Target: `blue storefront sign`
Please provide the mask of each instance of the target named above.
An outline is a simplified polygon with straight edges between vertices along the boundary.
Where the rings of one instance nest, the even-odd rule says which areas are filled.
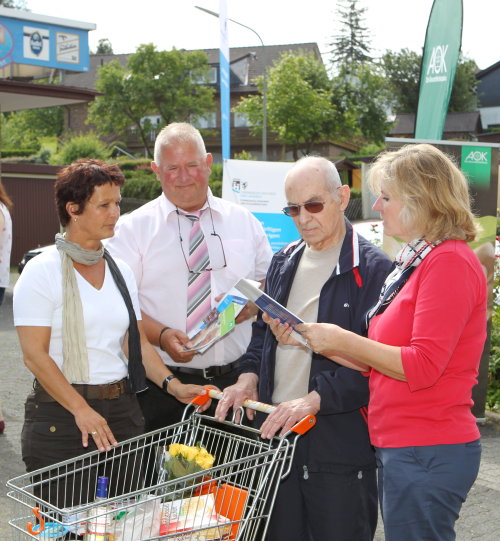
[[[76,71],[88,71],[89,65],[88,31],[96,28],[94,24],[66,20],[14,10],[0,8],[0,69],[5,67],[12,63]]]

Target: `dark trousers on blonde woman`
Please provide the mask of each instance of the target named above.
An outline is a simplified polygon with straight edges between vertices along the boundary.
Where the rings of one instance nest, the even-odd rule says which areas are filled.
[[[480,440],[462,444],[388,448],[375,448],[379,470],[379,496],[384,523],[385,541],[455,541],[454,525],[469,491],[477,476],[479,469],[481,450]]]

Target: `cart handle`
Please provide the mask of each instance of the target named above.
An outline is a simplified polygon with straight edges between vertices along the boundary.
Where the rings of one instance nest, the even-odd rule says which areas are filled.
[[[34,529],[33,526],[32,522],[28,522],[27,525],[27,531],[32,535],[37,535],[42,532],[45,528],[45,521],[43,517],[41,516],[39,507],[34,507],[32,510],[33,513],[38,520],[39,524],[37,529]]]
[[[290,430],[298,434],[303,434],[310,430],[316,423],[316,418],[314,414],[309,414],[293,426]],[[193,404],[200,406],[205,405],[212,397],[220,401],[223,397],[223,393],[214,388],[206,388],[205,393],[202,395],[195,397],[192,401]],[[269,414],[273,412],[276,408],[275,406],[252,400],[246,399],[242,405],[243,407],[253,409],[253,410]]]

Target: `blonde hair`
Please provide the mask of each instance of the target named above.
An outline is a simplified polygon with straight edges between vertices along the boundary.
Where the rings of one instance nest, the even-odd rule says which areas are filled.
[[[403,225],[418,232],[428,240],[459,239],[469,242],[475,239],[477,231],[470,205],[470,199],[467,180],[461,171],[449,157],[437,148],[429,144],[412,144],[406,145],[395,151],[388,151],[379,156],[369,172],[369,183],[375,193],[380,194],[382,182],[386,193],[402,202],[403,207],[400,217]]]
[[[157,166],[160,166],[162,149],[166,146],[173,144],[186,143],[194,143],[198,148],[200,152],[204,157],[207,154],[205,144],[199,130],[187,123],[171,123],[163,128],[158,135],[155,142],[154,153],[154,161]]]

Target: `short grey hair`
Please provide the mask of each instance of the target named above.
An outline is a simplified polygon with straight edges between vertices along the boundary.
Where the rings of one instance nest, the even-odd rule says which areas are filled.
[[[316,169],[321,173],[324,179],[326,188],[331,194],[333,199],[337,200],[339,199],[338,192],[338,188],[342,186],[342,184],[339,173],[334,163],[326,158],[318,156],[305,156],[296,161],[292,169],[298,166],[307,165]]]
[[[162,149],[167,146],[178,143],[194,143],[205,157],[207,155],[205,144],[199,130],[187,123],[171,123],[163,128],[158,135],[155,142],[154,153],[154,162],[158,167],[160,164]]]

